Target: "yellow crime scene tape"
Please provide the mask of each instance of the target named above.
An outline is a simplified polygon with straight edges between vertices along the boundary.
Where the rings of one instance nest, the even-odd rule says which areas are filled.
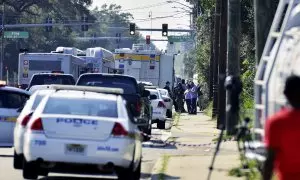
[[[1,121],[4,122],[2,121],[7,122],[16,122],[17,121],[17,117],[0,117],[0,121]]]

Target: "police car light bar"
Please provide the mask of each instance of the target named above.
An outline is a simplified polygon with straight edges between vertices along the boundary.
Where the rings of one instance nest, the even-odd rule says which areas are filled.
[[[153,86],[145,86],[145,89],[157,89],[159,87]]]
[[[6,84],[7,86],[6,81],[4,81],[0,80],[0,86],[5,86]]]
[[[60,90],[69,90],[80,91],[84,91],[100,93],[117,94],[124,94],[124,90],[119,88],[114,88],[98,87],[82,86],[63,85],[51,85],[51,88],[57,91]]]

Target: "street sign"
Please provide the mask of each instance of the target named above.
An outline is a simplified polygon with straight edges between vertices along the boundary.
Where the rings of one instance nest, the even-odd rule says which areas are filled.
[[[29,37],[29,33],[25,31],[4,31],[4,38],[27,38]]]
[[[183,42],[190,41],[192,39],[191,36],[168,36],[168,41],[171,42]]]

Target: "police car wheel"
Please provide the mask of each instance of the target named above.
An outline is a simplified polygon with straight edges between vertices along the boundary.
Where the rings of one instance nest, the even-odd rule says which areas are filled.
[[[27,162],[25,158],[24,157],[23,166],[23,178],[26,179],[37,179],[38,177],[37,170],[36,172],[37,168],[37,165],[35,161],[31,162]]]
[[[142,160],[140,160],[140,162],[136,170],[134,171],[133,172],[132,167],[130,168],[120,168],[118,172],[118,180],[139,180],[141,176],[141,164]]]
[[[18,155],[14,150],[14,155],[13,164],[15,169],[22,169],[23,167],[23,155]]]
[[[167,114],[166,112],[167,118],[172,118],[172,111],[171,110],[167,110]]]

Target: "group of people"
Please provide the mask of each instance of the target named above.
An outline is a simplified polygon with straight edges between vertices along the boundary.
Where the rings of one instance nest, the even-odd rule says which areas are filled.
[[[203,109],[203,94],[201,90],[201,86],[199,84],[195,85],[193,81],[190,80],[186,82],[183,78],[174,88],[173,92],[171,93],[170,84],[168,81],[163,89],[167,89],[172,96],[172,97],[174,101],[175,110],[178,112],[188,112],[190,114],[197,114],[197,103],[201,112]],[[187,111],[185,110],[184,106],[185,102],[187,107]]]

